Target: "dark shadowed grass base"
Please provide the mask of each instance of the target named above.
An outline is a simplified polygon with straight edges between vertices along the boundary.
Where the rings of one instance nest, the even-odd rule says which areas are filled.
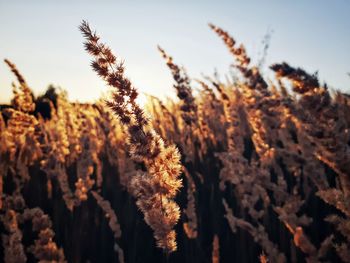
[[[117,169],[108,163],[107,158],[101,157],[103,161],[103,182],[101,195],[110,202],[112,207],[116,212],[122,231],[122,236],[118,243],[124,251],[125,261],[134,263],[157,262],[212,262],[212,243],[214,234],[218,234],[220,247],[220,262],[258,262],[262,249],[245,230],[238,229],[236,233],[232,233],[224,216],[225,211],[221,201],[224,196],[233,210],[239,217],[245,216],[238,208],[234,195],[232,186],[228,186],[224,192],[220,191],[218,174],[220,170],[220,164],[213,155],[215,153],[209,153],[202,162],[196,161],[186,168],[191,172],[200,172],[205,179],[202,186],[198,177],[193,176],[197,187],[196,195],[196,209],[198,220],[198,238],[193,240],[188,239],[183,230],[183,217],[176,227],[178,247],[177,251],[167,256],[162,250],[157,248],[150,227],[144,222],[142,213],[136,208],[135,201],[120,184]],[[66,207],[56,180],[52,180],[53,186],[52,198],[48,199],[46,175],[39,168],[39,163],[30,168],[30,180],[23,190],[23,195],[29,208],[39,207],[50,216],[53,223],[53,229],[56,233],[55,240],[58,246],[63,247],[66,259],[70,262],[118,262],[118,254],[113,250],[114,238],[101,209],[97,205],[95,200],[90,194],[88,200],[70,212]],[[292,236],[278,218],[275,212],[271,210],[265,213],[263,221],[270,238],[286,256],[288,262],[304,262],[305,255],[293,245]],[[323,203],[318,197],[311,195],[310,199],[306,201],[302,212],[313,218],[313,223],[307,229],[307,234],[315,245],[319,246],[321,241],[335,230],[322,219],[331,212],[338,213],[331,207]],[[23,243],[26,248],[33,244],[37,236],[31,232],[31,223],[26,223],[23,227]],[[187,199],[186,193],[188,189],[185,180],[184,187],[177,197],[177,201],[182,208],[186,207]],[[73,164],[67,171],[72,190],[76,179],[76,168]],[[4,181],[5,192],[11,192],[11,176],[9,173]],[[339,261],[335,254],[328,254],[327,259],[333,262]],[[28,262],[35,262],[34,257],[27,252]],[[0,258],[3,258],[3,247],[0,251]],[[328,172],[331,178],[332,172],[329,168]],[[5,233],[2,225],[1,232]]]

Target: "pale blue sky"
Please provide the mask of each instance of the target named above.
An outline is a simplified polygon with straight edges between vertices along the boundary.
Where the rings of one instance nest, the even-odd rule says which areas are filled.
[[[269,0],[241,1],[108,1],[74,1],[0,0],[0,59],[8,58],[16,64],[36,94],[42,93],[50,82],[67,89],[71,100],[91,101],[98,98],[107,89],[104,84],[89,67],[90,58],[83,49],[82,37],[77,28],[82,19],[88,20],[93,28],[97,29],[102,38],[125,62],[128,75],[139,91],[161,96],[170,96],[175,93],[172,87],[173,82],[169,71],[156,49],[158,43],[180,64],[186,67],[191,77],[198,78],[203,73],[211,74],[216,67],[222,75],[226,73],[232,60],[225,47],[215,34],[209,30],[207,23],[211,22],[228,31],[239,42],[244,43],[250,56],[255,60],[262,49],[261,40],[269,28],[273,30],[266,64],[285,61],[294,66],[300,66],[312,72],[318,70],[320,78],[335,88],[350,92],[350,79],[347,74],[350,70],[350,1],[322,1],[318,0],[298,1],[275,1]],[[11,96],[11,83],[15,78],[4,64],[0,62],[0,102],[8,101]]]

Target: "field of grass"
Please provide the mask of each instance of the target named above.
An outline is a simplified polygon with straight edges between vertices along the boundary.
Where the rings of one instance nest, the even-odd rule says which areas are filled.
[[[159,46],[159,50],[174,79],[174,86],[178,99],[163,101],[151,95],[147,104],[141,107],[137,102],[139,91],[125,75],[123,63],[90,27],[87,22],[82,22],[80,29],[85,40],[85,49],[92,58],[91,67],[111,89],[110,97],[92,104],[69,103],[66,92],[51,89],[43,96],[35,97],[26,81],[13,62],[4,60],[16,78],[11,105],[1,106],[0,123],[0,219],[1,239],[0,258],[5,262],[275,262],[350,262],[350,96],[321,85],[317,76],[283,62],[269,66],[275,73],[274,80],[268,80],[261,73],[258,66],[252,64],[244,46],[239,44],[225,31],[214,25],[209,25],[212,30],[224,43],[234,64],[234,73],[223,82],[218,76],[209,76],[199,80],[191,80],[184,69]],[[194,96],[193,87],[200,87],[198,94]]]

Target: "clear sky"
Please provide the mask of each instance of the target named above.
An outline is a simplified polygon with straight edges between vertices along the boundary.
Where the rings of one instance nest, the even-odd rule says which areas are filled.
[[[347,74],[350,70],[350,1],[311,0],[277,1],[268,0],[242,1],[183,1],[179,0],[167,1],[132,1],[42,0],[0,0],[0,59],[7,58],[14,62],[23,74],[36,95],[44,91],[50,83],[60,86],[68,91],[70,100],[93,101],[107,90],[104,84],[89,67],[90,57],[83,49],[83,39],[77,28],[82,19],[88,20],[106,42],[125,62],[128,76],[140,91],[163,97],[174,95],[173,82],[169,71],[156,49],[157,43],[175,58],[175,62],[186,67],[191,77],[197,78],[203,73],[211,75],[216,67],[222,75],[226,73],[232,60],[225,47],[215,34],[209,30],[207,23],[211,22],[228,31],[239,42],[244,43],[250,56],[257,59],[263,47],[261,43],[264,36],[269,29],[273,30],[265,68],[271,63],[286,61],[295,66],[301,66],[311,72],[318,70],[320,78],[334,88],[350,92],[350,78]],[[11,83],[15,78],[5,65],[0,62],[0,102],[7,102],[11,97]]]

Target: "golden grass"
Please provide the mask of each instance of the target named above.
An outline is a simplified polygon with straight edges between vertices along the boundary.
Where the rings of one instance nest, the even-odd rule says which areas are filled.
[[[57,100],[46,101],[50,108],[50,118],[44,118],[34,109],[38,103],[23,76],[12,62],[4,60],[18,80],[19,88],[14,88],[14,96],[11,107],[2,110],[0,117],[0,218],[2,230],[2,254],[4,262],[24,262],[28,261],[55,262],[99,261],[140,262],[167,260],[171,262],[228,262],[232,261],[295,262],[302,260],[309,262],[337,261],[350,262],[350,97],[340,92],[331,92],[326,85],[320,85],[316,76],[284,63],[272,65],[271,69],[276,73],[275,84],[267,84],[257,67],[253,65],[243,45],[237,47],[236,42],[227,32],[214,25],[209,26],[222,40],[235,60],[240,76],[227,84],[214,77],[196,81],[202,90],[197,97],[192,94],[193,83],[185,70],[176,65],[171,57],[159,48],[173,76],[179,102],[158,100],[152,96],[144,110],[135,102],[139,92],[124,75],[124,66],[107,45],[101,43],[100,38],[84,21],[80,28],[85,39],[85,49],[93,57],[92,68],[112,89],[111,99],[93,104],[70,103],[64,93],[59,94]],[[156,246],[165,251],[164,255],[153,249],[154,242],[147,228],[143,228],[141,217],[152,230]],[[106,222],[110,230],[103,229]],[[111,253],[105,249],[113,247]],[[251,246],[242,248],[243,243]]]

